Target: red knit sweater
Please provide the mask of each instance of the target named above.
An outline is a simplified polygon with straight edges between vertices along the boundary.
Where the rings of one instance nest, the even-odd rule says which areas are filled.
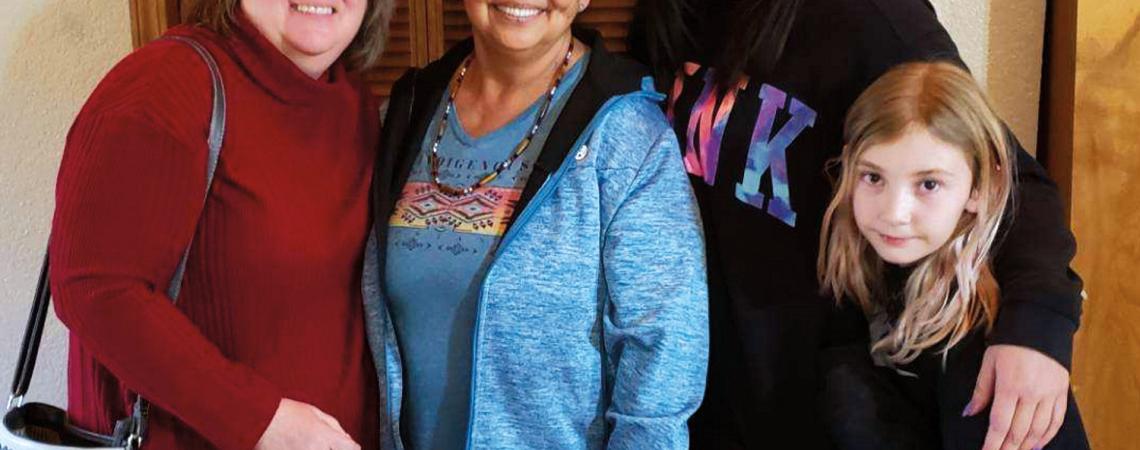
[[[228,118],[219,167],[204,209],[206,143],[211,97],[209,70],[191,48],[181,43],[158,40],[126,57],[101,82],[80,113],[69,135],[59,175],[50,255],[56,312],[72,333],[69,360],[69,410],[73,423],[109,434],[115,420],[127,416],[136,391],[153,403],[146,448],[252,448],[268,425],[282,397],[309,403],[334,416],[364,449],[378,448],[378,399],[376,373],[366,345],[360,287],[361,263],[370,218],[369,189],[379,125],[376,103],[359,80],[335,65],[319,80],[310,79],[260,35],[248,20],[240,19],[240,26],[225,38],[200,28],[178,27],[168,33],[191,36],[204,44],[219,62],[227,94]],[[195,239],[177,307],[163,294],[190,238]]]

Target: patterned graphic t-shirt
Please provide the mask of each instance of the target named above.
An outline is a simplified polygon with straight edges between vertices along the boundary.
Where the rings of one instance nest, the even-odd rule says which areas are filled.
[[[413,167],[389,223],[385,286],[405,368],[405,389],[401,429],[406,442],[417,450],[462,448],[466,437],[471,373],[472,337],[479,291],[485,273],[548,134],[564,104],[584,72],[588,56],[584,56],[568,71],[557,91],[550,111],[527,151],[492,182],[468,195],[455,197],[443,194],[431,184],[428,156],[446,104],[447,92],[428,130],[421,153]],[[465,132],[456,113],[451,115],[439,146],[441,181],[453,187],[468,187],[492,171],[494,166],[505,160],[532,127],[545,99],[541,98],[508,124],[476,139]]]

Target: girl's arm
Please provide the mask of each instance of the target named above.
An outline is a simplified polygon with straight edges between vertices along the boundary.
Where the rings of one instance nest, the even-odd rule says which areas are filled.
[[[1001,234],[993,259],[995,273],[1001,292],[999,315],[988,340],[988,345],[972,400],[965,408],[964,415],[976,415],[989,406],[990,428],[983,450],[1003,448],[1041,448],[1059,431],[1067,411],[1073,336],[1078,326],[1081,309],[1081,281],[1068,265],[1075,253],[1075,242],[1067,227],[1061,199],[1055,186],[1038,163],[1025,152],[1010,132],[1009,139],[1016,151],[1018,164],[1012,208]]]
[[[1001,290],[1001,308],[989,340],[990,344],[1010,344],[1032,348],[1052,358],[1067,369],[1071,367],[1073,335],[1078,328],[1081,311],[1082,280],[1068,267],[1076,252],[1076,243],[1067,225],[1064,207],[1056,186],[1035,159],[1027,153],[1010,133],[1010,139],[1017,151],[1017,167],[1012,212],[1000,233],[993,260],[995,275]]]

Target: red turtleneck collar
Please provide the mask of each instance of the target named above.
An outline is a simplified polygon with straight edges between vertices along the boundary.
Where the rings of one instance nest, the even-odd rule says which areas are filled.
[[[343,64],[338,60],[318,78],[314,79],[307,74],[270,42],[240,10],[236,15],[235,26],[228,35],[219,37],[213,33],[204,33],[210,37],[218,37],[217,44],[229,53],[239,66],[259,85],[274,97],[286,103],[295,104],[319,103],[321,98],[338,97],[345,94],[345,90],[354,90],[352,78],[347,74]],[[178,27],[170,31],[171,34],[201,36],[205,34],[193,27]]]

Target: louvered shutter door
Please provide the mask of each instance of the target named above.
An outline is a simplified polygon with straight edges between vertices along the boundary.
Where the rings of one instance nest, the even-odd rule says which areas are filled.
[[[577,18],[577,22],[590,27],[600,32],[605,39],[607,48],[616,52],[626,52],[626,38],[628,34],[628,25],[632,18],[636,0],[593,0],[588,8]]]
[[[395,13],[390,23],[389,39],[386,45],[384,54],[377,65],[365,74],[365,78],[374,93],[386,99],[393,84],[404,72],[408,67],[417,66],[417,53],[415,42],[415,29],[420,27],[414,27],[414,11],[409,6],[409,0],[397,0]]]
[[[467,38],[470,34],[470,24],[467,18],[464,6],[462,0],[428,0],[431,1],[442,1],[443,5],[442,10],[442,29],[443,45],[441,51],[438,56],[440,56],[457,43]]]

